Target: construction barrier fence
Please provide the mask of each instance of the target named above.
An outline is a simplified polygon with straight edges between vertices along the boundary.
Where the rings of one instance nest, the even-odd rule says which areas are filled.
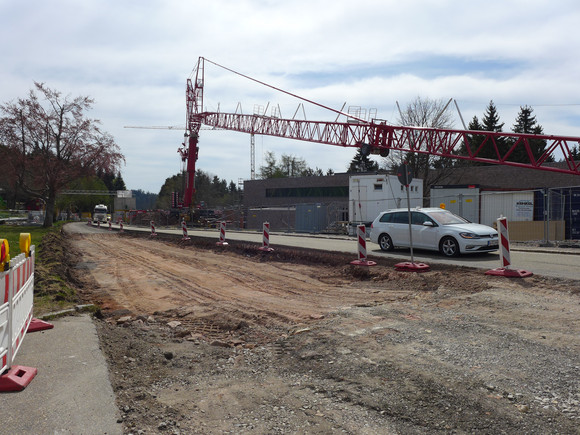
[[[32,320],[35,258],[35,246],[31,245],[28,253],[22,253],[10,260],[10,269],[0,272],[0,295],[2,304],[0,308],[0,375],[11,368],[15,357]]]

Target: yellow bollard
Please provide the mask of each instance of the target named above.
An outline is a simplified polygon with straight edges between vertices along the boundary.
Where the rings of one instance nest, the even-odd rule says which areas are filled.
[[[31,237],[30,233],[20,233],[19,244],[21,253],[23,253],[28,257],[30,256],[31,238]]]
[[[9,247],[9,245],[8,240],[4,239],[0,239],[0,272],[4,272],[2,271],[8,270],[10,262]]]

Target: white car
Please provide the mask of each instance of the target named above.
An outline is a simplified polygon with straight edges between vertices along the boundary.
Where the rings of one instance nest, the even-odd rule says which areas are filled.
[[[417,208],[411,210],[411,217],[412,239],[414,248],[438,251],[449,258],[461,254],[494,251],[498,249],[498,234],[496,230],[486,225],[472,223],[465,219],[441,208]],[[378,217],[372,223],[370,235],[371,241],[378,244],[383,251],[389,251],[397,247],[409,247],[409,217],[407,209],[395,209],[379,213]]]

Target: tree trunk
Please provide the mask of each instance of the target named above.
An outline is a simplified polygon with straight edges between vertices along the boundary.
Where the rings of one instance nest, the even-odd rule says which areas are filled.
[[[51,190],[46,201],[46,206],[44,222],[43,227],[48,228],[52,227],[54,221],[54,217],[56,198],[56,194]]]

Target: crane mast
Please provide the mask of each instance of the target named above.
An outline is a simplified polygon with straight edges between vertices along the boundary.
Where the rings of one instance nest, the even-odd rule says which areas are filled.
[[[255,135],[266,135],[336,146],[359,148],[365,154],[379,154],[386,157],[391,150],[423,154],[490,164],[497,164],[569,174],[580,175],[580,162],[575,156],[573,149],[580,144],[580,138],[563,136],[527,134],[401,126],[390,125],[383,121],[361,119],[307,100],[309,102],[346,116],[347,122],[312,121],[271,117],[260,115],[246,115],[239,113],[205,112],[203,108],[204,58],[200,56],[195,72],[195,78],[187,80],[186,96],[187,106],[187,126],[190,144],[186,150],[185,141],[180,152],[187,161],[187,183],[183,201],[185,207],[190,207],[194,191],[195,164],[198,154],[198,136],[202,124],[212,127]],[[539,140],[546,142],[545,151],[539,156],[534,156],[532,143]],[[554,166],[549,164],[558,152],[563,156],[564,165]],[[527,156],[526,163],[509,160],[515,153]],[[273,87],[227,68],[221,67],[267,86]],[[509,143],[507,150],[502,144]],[[459,154],[461,146],[465,152]]]

